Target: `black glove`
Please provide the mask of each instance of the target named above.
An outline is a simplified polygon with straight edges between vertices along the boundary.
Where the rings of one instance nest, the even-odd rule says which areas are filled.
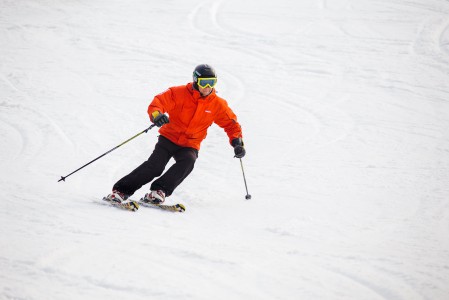
[[[244,144],[241,138],[236,138],[231,141],[231,145],[234,147],[234,151],[235,155],[234,157],[238,158],[242,158],[245,156],[246,152],[245,147],[244,149]]]
[[[153,122],[156,126],[160,127],[167,123],[169,123],[169,119],[167,115],[166,114],[162,114],[158,111],[156,111],[152,113],[153,118]]]

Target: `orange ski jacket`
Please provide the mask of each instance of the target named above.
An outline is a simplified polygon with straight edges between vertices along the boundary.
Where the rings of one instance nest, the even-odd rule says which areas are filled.
[[[161,113],[168,113],[170,122],[162,126],[159,130],[160,134],[179,146],[200,149],[200,145],[207,135],[207,129],[214,123],[224,129],[229,138],[229,144],[233,139],[242,137],[241,125],[237,122],[237,118],[224,99],[217,96],[214,89],[210,95],[202,97],[200,93],[193,88],[193,82],[186,85],[172,87],[154,97],[148,108],[148,113],[152,122],[152,114],[155,110]]]

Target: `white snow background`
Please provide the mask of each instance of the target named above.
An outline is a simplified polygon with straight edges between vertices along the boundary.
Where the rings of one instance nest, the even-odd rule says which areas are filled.
[[[225,1],[1,0],[0,15],[0,299],[414,299],[449,300],[449,2],[441,0],[231,0]],[[61,182],[57,180],[151,125],[145,109],[155,95],[171,86],[189,83],[194,66],[207,62],[218,70],[218,94],[228,100],[243,126],[247,155],[243,160],[251,200],[247,201],[241,168],[222,129],[213,124],[202,146],[194,171],[166,202],[186,204],[187,212],[175,214],[144,207],[134,213],[104,205],[100,199],[109,193],[113,184],[149,157],[159,134],[154,128]],[[133,196],[139,199],[149,188],[148,184]]]

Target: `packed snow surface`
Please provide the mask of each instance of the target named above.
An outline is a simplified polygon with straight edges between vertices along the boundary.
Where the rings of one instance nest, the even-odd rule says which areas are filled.
[[[437,0],[242,0],[212,1],[100,0],[94,1],[4,0],[0,2],[0,271],[0,299],[364,299],[449,300],[449,1]],[[238,116],[243,128],[247,156],[242,159],[251,200],[247,200],[241,167],[222,129],[213,124],[203,144],[194,171],[166,202],[186,204],[187,210],[183,215],[143,207],[134,213],[107,206],[101,201],[115,182],[149,157],[157,139],[157,129],[152,129],[59,183],[60,178],[150,126],[146,108],[155,95],[171,86],[189,83],[194,66],[203,63],[214,65],[219,76],[217,90]],[[138,199],[150,188],[146,185],[133,196]]]

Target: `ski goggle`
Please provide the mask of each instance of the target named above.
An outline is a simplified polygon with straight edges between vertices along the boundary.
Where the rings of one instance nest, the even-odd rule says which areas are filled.
[[[212,88],[216,85],[217,81],[217,78],[213,77],[211,78],[198,78],[197,81],[198,86],[202,87],[200,88],[204,88],[208,87]]]

